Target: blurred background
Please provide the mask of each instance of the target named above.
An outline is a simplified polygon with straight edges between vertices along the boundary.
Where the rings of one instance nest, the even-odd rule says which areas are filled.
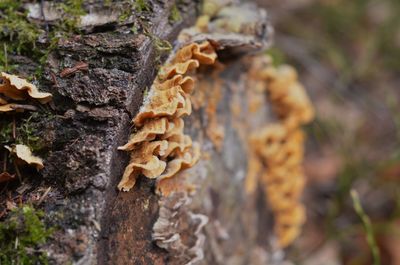
[[[314,123],[307,127],[309,138],[305,166],[308,184],[304,199],[308,210],[308,222],[301,237],[289,253],[295,264],[325,265],[342,264],[349,265],[400,264],[400,104],[400,0],[271,0],[258,2],[268,10],[276,31],[275,46],[270,52],[277,62],[293,64],[299,70],[300,78],[307,88],[317,111],[317,117]],[[349,196],[353,188],[359,195],[362,210],[356,198]]]

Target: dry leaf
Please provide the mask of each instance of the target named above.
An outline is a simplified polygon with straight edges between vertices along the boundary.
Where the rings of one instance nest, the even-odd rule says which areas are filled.
[[[15,175],[12,175],[7,172],[2,172],[4,173],[0,173],[0,183],[7,182],[14,179],[15,177]]]
[[[6,200],[6,206],[7,210],[11,210],[10,211],[16,208],[17,208],[16,203],[12,201],[8,200]]]

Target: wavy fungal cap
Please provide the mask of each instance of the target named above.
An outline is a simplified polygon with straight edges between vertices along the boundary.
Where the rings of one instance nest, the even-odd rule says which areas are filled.
[[[200,44],[193,43],[186,46],[177,51],[175,55],[167,65],[161,68],[158,77],[154,82],[148,95],[138,114],[134,117],[133,122],[137,130],[130,138],[126,144],[117,149],[131,152],[131,159],[118,186],[119,190],[129,191],[135,184],[137,178],[142,175],[148,178],[157,178],[157,192],[164,194],[170,194],[175,188],[182,187],[179,181],[166,181],[175,177],[178,173],[193,166],[200,159],[200,146],[192,141],[191,137],[184,134],[184,122],[182,117],[191,114],[192,110],[190,95],[194,88],[194,79],[186,75],[196,69],[202,64],[209,65],[215,62],[217,55],[208,41]]]
[[[24,100],[30,97],[38,100],[42,104],[48,103],[52,99],[52,95],[49,93],[40,92],[36,86],[28,82],[24,79],[18,77],[14,75],[6,74],[8,73],[1,72],[0,77],[2,80],[2,84],[0,84],[0,92],[6,96],[14,100]]]
[[[302,167],[302,163],[304,155],[304,135],[301,126],[311,121],[314,117],[314,110],[303,86],[299,83],[297,73],[294,68],[284,65],[276,68],[272,64],[272,60],[268,57],[254,58],[249,77],[262,83],[264,87],[257,87],[258,90],[267,92],[274,113],[279,117],[277,123],[267,125],[250,137],[250,157],[254,157],[257,161],[250,162],[246,182],[246,189],[249,193],[255,190],[255,183],[258,179],[266,192],[266,199],[275,216],[275,232],[280,247],[287,247],[297,238],[305,221],[305,209],[301,202],[301,197],[305,184],[305,178]]]
[[[25,145],[21,144],[19,144],[9,147],[10,146],[5,146],[5,147],[10,153],[14,155],[21,161],[26,164],[34,166],[38,170],[44,168],[43,161],[41,158],[33,155],[29,147]]]

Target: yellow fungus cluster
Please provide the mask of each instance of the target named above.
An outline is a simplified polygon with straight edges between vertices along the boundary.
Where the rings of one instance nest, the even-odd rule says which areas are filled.
[[[209,42],[193,43],[181,48],[167,65],[162,67],[157,78],[151,88],[149,94],[139,112],[134,118],[133,122],[137,130],[126,144],[118,149],[131,152],[131,159],[118,186],[119,190],[128,191],[135,185],[137,177],[142,174],[149,178],[157,178],[157,191],[163,194],[169,191],[168,180],[184,169],[192,167],[200,157],[200,148],[197,143],[193,143],[191,137],[184,134],[184,122],[182,117],[191,114],[192,110],[190,95],[193,91],[194,81],[188,74],[202,65],[209,65],[215,62],[217,55]]]
[[[212,74],[214,78],[208,79],[202,76],[198,78],[197,87],[192,97],[192,101],[194,109],[197,110],[204,107],[204,112],[206,116],[207,123],[206,134],[208,138],[213,144],[217,151],[222,151],[223,143],[225,135],[225,129],[223,125],[218,118],[217,113],[217,108],[222,96],[221,92],[222,88],[222,80],[218,76],[219,71],[221,70],[214,66]]]
[[[5,98],[0,97],[0,112],[22,111],[25,109],[32,109],[32,106],[23,105],[15,103],[15,101],[20,101],[25,100],[29,98],[34,99],[38,101],[42,104],[48,103],[52,99],[52,95],[49,93],[40,92],[36,86],[19,77],[2,72],[0,74],[0,95],[3,95]]]
[[[42,169],[44,168],[43,161],[41,158],[33,155],[32,152],[28,146],[22,144],[18,144],[11,147],[7,146],[5,146],[6,149],[17,158],[17,163],[27,164],[34,167],[38,170]]]
[[[279,119],[278,123],[269,124],[252,135],[250,141],[251,148],[248,174],[246,182],[246,189],[251,192],[255,189],[256,181],[260,180],[265,190],[267,200],[275,216],[275,232],[278,238],[279,247],[286,247],[296,239],[306,218],[305,211],[300,199],[305,183],[305,177],[303,171],[302,164],[304,153],[304,135],[301,126],[311,121],[314,116],[314,111],[303,86],[298,81],[296,71],[290,66],[273,67],[269,59],[261,58],[255,61],[250,76],[261,81],[271,103],[272,108]]]
[[[26,110],[35,111],[36,107],[32,105],[21,104],[18,102],[29,100],[27,99],[35,100],[42,104],[46,104],[52,100],[52,96],[50,93],[40,92],[36,86],[17,76],[1,72],[0,75],[0,113],[19,112]],[[44,168],[43,160],[39,157],[33,155],[29,147],[23,144],[15,144],[10,146],[4,146],[15,158],[17,163],[27,164],[34,167],[38,170]]]

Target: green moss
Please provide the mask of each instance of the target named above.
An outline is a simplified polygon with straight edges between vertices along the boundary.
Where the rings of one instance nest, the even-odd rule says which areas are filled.
[[[123,22],[127,20],[130,16],[132,12],[131,9],[130,5],[129,7],[124,9],[124,10],[120,15],[118,19],[119,19],[119,22]]]
[[[12,122],[2,119],[0,122],[0,144],[3,145],[7,144],[13,141],[12,136]]]
[[[62,10],[64,14],[61,20],[53,27],[51,27],[47,35],[50,40],[50,44],[44,49],[36,46],[36,42],[40,35],[45,33],[38,25],[27,20],[27,12],[23,7],[23,1],[7,0],[0,0],[0,70],[9,72],[16,66],[9,63],[8,55],[15,54],[25,55],[39,62],[42,67],[47,60],[47,56],[55,47],[60,37],[67,37],[73,33],[79,33],[79,27],[80,17],[85,14],[82,5],[84,0],[68,0],[62,3],[56,5]],[[39,66],[36,76],[41,75],[43,69]]]
[[[22,120],[20,124],[17,128],[17,137],[16,142],[19,144],[24,144],[28,146],[29,146],[32,151],[36,151],[42,149],[43,145],[43,143],[38,135],[39,132],[32,121],[38,118],[39,114],[35,112],[27,118]]]
[[[36,45],[36,41],[43,32],[38,26],[32,23],[27,20],[27,13],[22,6],[22,1],[8,0],[2,0],[0,3],[0,70],[9,72],[16,68],[16,65],[11,64],[9,60],[9,55],[14,54],[28,54],[30,58],[39,59],[42,55],[42,51]]]
[[[156,55],[155,56],[155,62],[158,68],[161,64],[161,57],[166,53],[172,50],[172,46],[170,42],[166,40],[164,40],[154,35],[152,37],[153,44],[155,48]]]
[[[160,39],[159,37],[155,36],[153,36],[153,40],[154,46],[157,51],[161,53],[163,52],[167,52],[172,50],[172,46],[170,42],[166,40]]]
[[[22,7],[22,1],[8,0],[2,0],[0,3],[0,39],[4,40],[5,39],[9,41],[16,49],[17,53],[32,51],[37,52],[36,41],[42,31],[32,23],[27,20],[27,15],[26,11]]]
[[[10,51],[9,50],[9,46],[5,43],[4,42],[1,48],[0,46],[0,71],[6,72],[10,72],[14,70],[15,69],[17,65],[13,64],[12,65],[9,61],[8,55]]]
[[[112,0],[104,0],[104,6],[109,7],[111,6],[112,2]]]
[[[131,28],[131,32],[135,34],[139,33],[138,32],[138,27],[135,25],[134,24]]]
[[[1,146],[13,144],[23,144],[29,146],[32,151],[39,151],[45,147],[45,144],[40,136],[40,132],[38,126],[38,121],[43,120],[50,121],[55,118],[51,113],[41,112],[35,112],[24,117],[18,117],[16,120],[16,139],[13,138],[12,131],[13,123],[11,119],[5,119],[0,121],[0,144]]]
[[[122,22],[126,21],[132,14],[134,9],[135,9],[135,4],[134,2],[130,0],[131,1],[125,1],[122,3],[123,7],[122,12],[119,16],[119,21]]]
[[[53,231],[52,229],[47,229],[41,220],[44,214],[42,211],[37,210],[30,206],[24,205],[23,207],[17,208],[11,212],[6,220],[0,223],[0,264],[4,265],[19,264],[27,265],[32,264],[48,264],[46,253],[40,250],[40,246],[44,244]]]
[[[147,1],[148,0],[136,0],[135,5],[135,10],[138,12],[150,11],[151,10],[149,5]]]
[[[79,33],[78,24],[79,26],[80,21],[80,17],[86,14],[82,6],[83,4],[83,0],[68,0],[64,3],[61,3],[60,6],[64,13],[63,19],[58,23],[57,27],[57,31],[62,31],[65,33]]]
[[[169,18],[169,21],[173,23],[177,22],[183,19],[182,18],[182,17],[179,10],[176,5],[173,5]]]
[[[122,13],[120,14],[119,19],[120,22],[124,22],[125,21],[135,12],[139,13],[139,14],[146,11],[151,11],[150,5],[148,4],[146,0],[138,0],[134,1],[130,0],[129,1],[125,1],[123,2],[124,8]]]

